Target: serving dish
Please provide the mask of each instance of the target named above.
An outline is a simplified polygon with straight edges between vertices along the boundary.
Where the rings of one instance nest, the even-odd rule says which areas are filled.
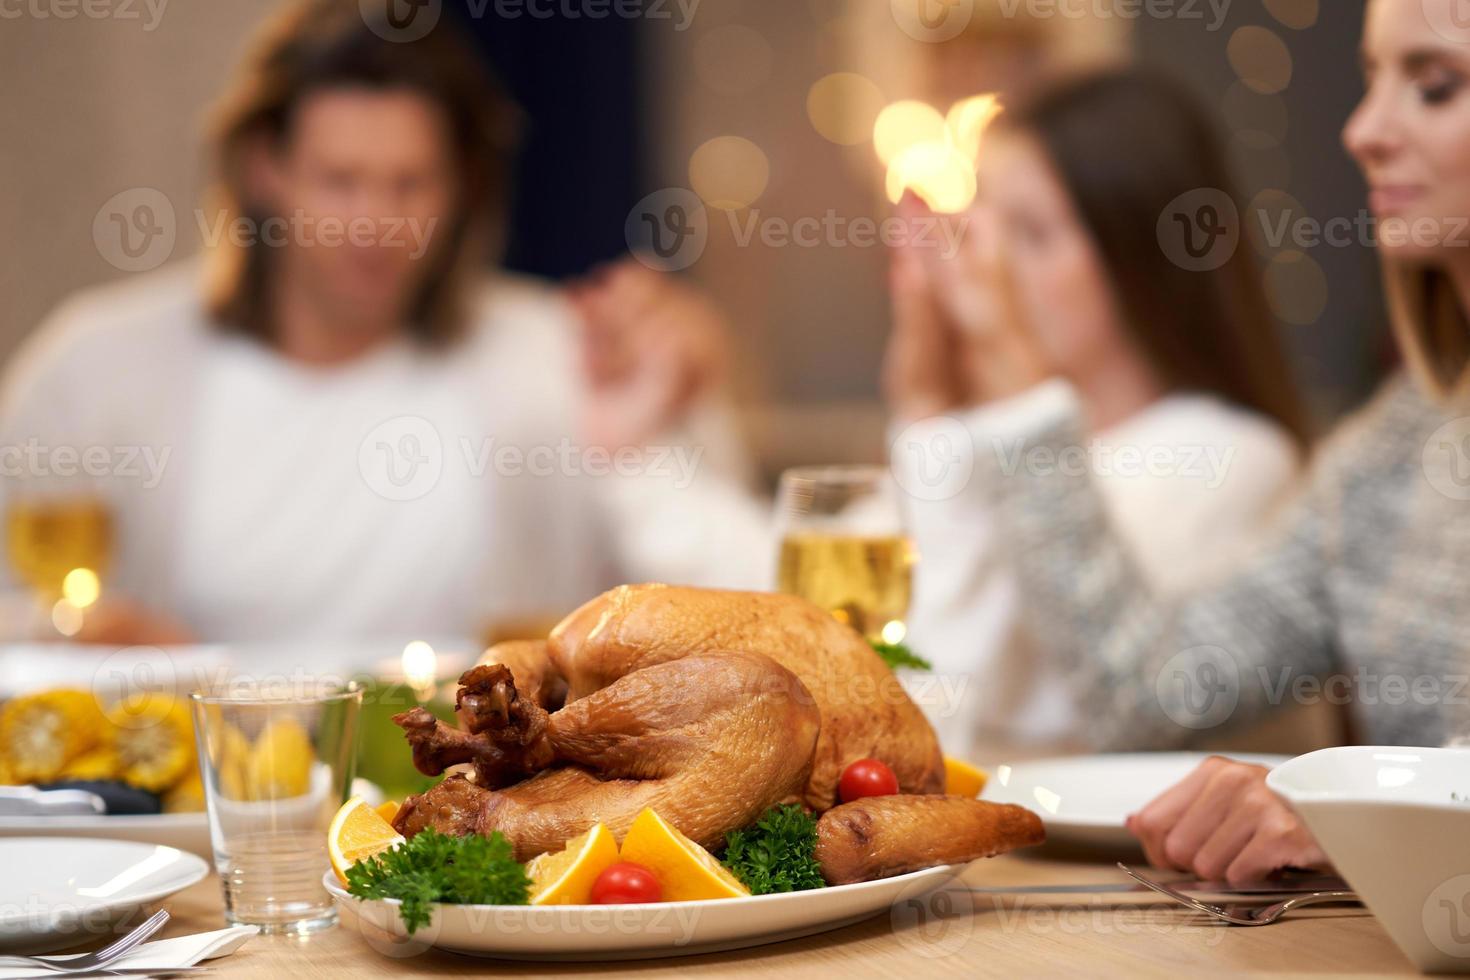
[[[1358,746],[1325,749],[1292,759],[1273,770],[1266,784],[1294,808],[1333,863],[1409,959],[1424,972],[1470,973],[1470,750]]]
[[[640,904],[538,906],[438,905],[430,923],[409,936],[400,923],[397,900],[364,901],[351,896],[330,871],[323,882],[343,912],[346,928],[356,928],[380,952],[400,956],[411,949],[433,947],[461,954],[515,960],[552,961],[595,961],[682,956],[763,945],[837,929],[893,910],[907,923],[916,917],[912,906],[953,880],[967,865],[943,865],[885,879],[797,892],[713,900]]]

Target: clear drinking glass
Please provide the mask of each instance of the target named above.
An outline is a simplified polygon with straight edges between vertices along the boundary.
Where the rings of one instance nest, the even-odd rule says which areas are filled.
[[[306,933],[333,926],[337,917],[332,899],[323,886],[323,874],[330,869],[325,837],[333,815],[348,798],[354,774],[362,693],[357,687],[318,686],[311,682],[264,686],[251,682],[191,695],[215,864],[222,882],[226,920],[261,927],[264,932]]]
[[[916,554],[906,531],[898,491],[887,468],[875,466],[798,467],[781,474],[778,507],[782,536],[778,568],[778,590],[813,601],[872,640],[898,643],[904,640]]]

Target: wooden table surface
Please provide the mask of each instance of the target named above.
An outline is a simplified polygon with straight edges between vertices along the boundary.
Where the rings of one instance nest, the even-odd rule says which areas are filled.
[[[1240,974],[1283,976],[1316,974],[1411,975],[1415,972],[1373,917],[1360,908],[1307,909],[1270,927],[1232,928],[1175,906],[1157,904],[1144,895],[1005,895],[969,890],[1053,884],[1116,883],[1123,876],[1109,863],[1042,851],[1042,856],[1010,856],[977,863],[962,878],[971,888],[951,887],[949,913],[922,921],[904,914],[885,915],[823,935],[738,951],[649,960],[596,963],[527,963],[465,957],[431,950],[397,957],[380,952],[381,933],[371,945],[347,917],[337,928],[306,938],[255,936],[234,955],[211,962],[216,977],[363,977],[497,976],[682,977],[696,970],[702,976],[744,977],[756,970],[767,976],[918,979],[977,975],[1117,977]],[[212,930],[223,926],[218,880],[212,876],[163,903],[175,915],[163,936]]]

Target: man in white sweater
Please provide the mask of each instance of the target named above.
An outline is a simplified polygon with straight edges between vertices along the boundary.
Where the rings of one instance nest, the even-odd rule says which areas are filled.
[[[630,260],[565,294],[502,277],[486,280],[475,244],[491,236],[500,181],[495,104],[469,58],[443,30],[411,44],[383,41],[351,5],[306,3],[290,10],[261,38],[216,121],[220,212],[231,228],[205,262],[161,270],[66,302],[10,367],[0,403],[0,444],[22,453],[0,482],[0,502],[10,505],[45,494],[98,496],[112,515],[114,546],[102,602],[84,622],[83,635],[118,642],[474,636],[498,618],[557,615],[620,580],[663,579],[706,585],[764,585],[770,556],[765,509],[744,491],[742,456],[715,395],[723,349],[718,318],[684,288]],[[104,466],[66,466],[73,453]],[[333,225],[361,234],[327,236]]]

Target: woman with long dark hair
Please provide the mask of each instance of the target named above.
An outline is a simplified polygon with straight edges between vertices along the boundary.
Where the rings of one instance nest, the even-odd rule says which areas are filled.
[[[1173,590],[1207,582],[1255,532],[1297,474],[1307,430],[1257,268],[1243,251],[1203,270],[1182,267],[1159,247],[1158,220],[1173,200],[1203,187],[1230,195],[1221,147],[1205,115],[1168,80],[1135,71],[1117,70],[1063,81],[1005,112],[984,136],[978,206],[969,216],[968,253],[949,263],[911,249],[894,257],[896,325],[886,368],[889,400],[900,421],[950,412],[966,423],[984,416],[986,404],[1022,390],[1043,374],[1064,377],[1077,398],[1087,436],[1086,461],[1121,537],[1154,587]],[[966,675],[965,705],[936,720],[954,747],[986,734],[1047,742],[1076,740],[1086,717],[1055,674],[1033,655],[1033,637],[1020,620],[1016,577],[981,481],[928,495],[917,484],[930,461],[901,437],[893,460],[906,485],[931,499],[914,501],[913,524],[921,555],[911,632],[913,643],[943,671]],[[1020,446],[1015,465],[1030,465]]]

